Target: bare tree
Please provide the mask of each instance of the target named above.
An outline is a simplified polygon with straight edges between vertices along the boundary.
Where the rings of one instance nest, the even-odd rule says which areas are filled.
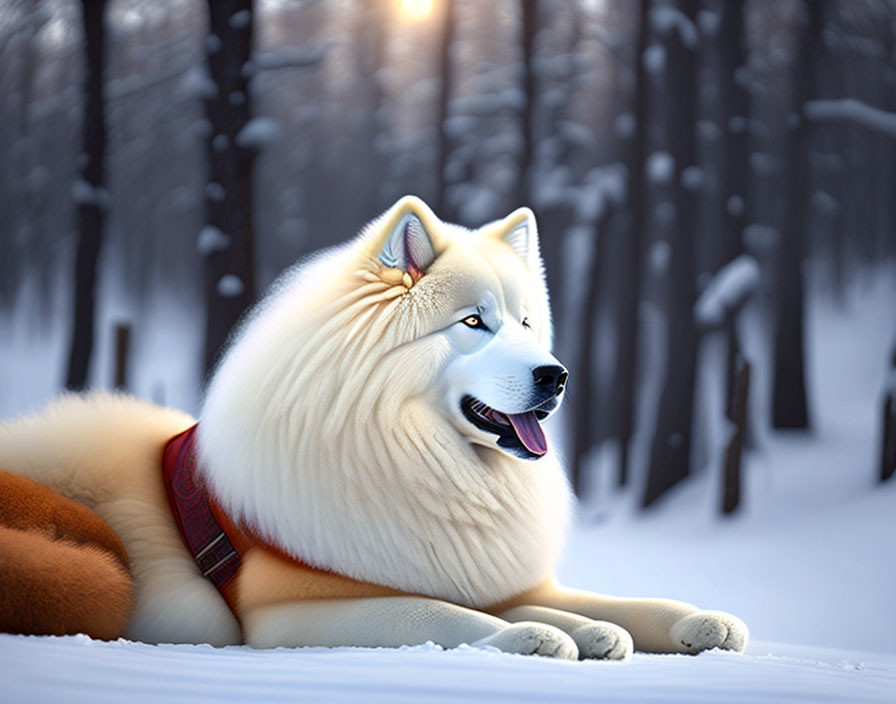
[[[105,40],[105,0],[82,0],[86,66],[84,91],[85,97],[82,131],[83,150],[80,177],[75,186],[73,193],[78,205],[78,220],[79,236],[75,266],[75,287],[72,336],[66,382],[69,389],[83,389],[86,385],[94,338],[97,274],[97,264],[102,243],[104,222],[108,199],[105,183],[105,155],[106,137],[104,84]]]
[[[256,296],[254,264],[254,234],[252,218],[252,174],[256,151],[256,136],[250,128],[250,100],[249,81],[252,71],[253,0],[208,0],[209,32],[206,38],[206,58],[213,86],[206,98],[206,115],[210,126],[207,139],[208,177],[205,193],[207,224],[200,236],[200,248],[205,256],[205,283],[207,308],[204,367],[208,374],[234,325]]]
[[[451,140],[448,131],[447,122],[455,72],[454,59],[452,52],[457,24],[456,9],[456,0],[443,0],[444,13],[442,19],[438,58],[439,66],[439,82],[437,102],[437,127],[436,184],[435,209],[438,216],[446,220],[455,220],[448,196],[448,186],[445,173],[451,150]]]
[[[890,369],[888,373],[882,412],[882,430],[881,459],[879,479],[882,483],[888,480],[896,473],[896,346],[891,353]]]
[[[810,122],[806,119],[805,106],[818,93],[814,64],[822,37],[823,13],[822,0],[804,0],[800,7],[796,30],[797,53],[793,65],[791,90],[794,102],[788,120],[788,156],[785,160],[786,207],[781,241],[778,254],[776,287],[777,317],[774,338],[773,421],[774,428],[803,429],[810,425],[807,400],[805,376],[804,280],[803,261],[806,250],[806,235],[810,222],[812,186],[809,154]]]
[[[696,285],[695,220],[699,179],[694,177],[696,165],[697,73],[697,38],[695,29],[697,0],[675,0],[671,7],[662,9],[676,12],[680,19],[675,25],[658,20],[661,44],[666,54],[664,91],[666,120],[665,140],[672,163],[674,180],[668,189],[672,198],[663,229],[667,232],[669,253],[664,294],[667,321],[665,347],[666,367],[642,504],[647,507],[689,473],[693,405],[698,337],[693,311],[697,296]]]
[[[536,98],[536,80],[534,60],[535,42],[539,16],[539,0],[522,0],[520,9],[521,17],[521,26],[520,43],[522,63],[522,85],[523,103],[520,113],[520,119],[522,139],[522,146],[517,169],[517,182],[514,198],[514,207],[532,204],[535,102]]]
[[[647,150],[648,89],[644,58],[648,40],[650,0],[639,0],[635,42],[633,100],[631,116],[631,129],[625,130],[624,159],[627,171],[624,209],[629,227],[620,229],[619,255],[619,282],[617,312],[617,331],[615,349],[616,370],[610,403],[617,423],[611,434],[618,439],[620,451],[618,484],[626,485],[629,474],[629,446],[635,423],[635,380],[638,351],[638,306],[640,301],[643,252],[646,225],[645,212],[645,183],[644,172]]]
[[[747,224],[750,204],[749,191],[749,136],[750,110],[748,89],[750,78],[746,58],[746,29],[745,25],[746,3],[734,3],[723,0],[716,5],[719,23],[715,44],[719,52],[719,88],[718,99],[721,110],[721,141],[719,153],[719,206],[722,225],[720,236],[720,266],[727,264],[743,253],[743,234]],[[727,350],[726,397],[731,397],[739,375],[737,358],[743,353],[737,327],[733,322],[726,328]]]

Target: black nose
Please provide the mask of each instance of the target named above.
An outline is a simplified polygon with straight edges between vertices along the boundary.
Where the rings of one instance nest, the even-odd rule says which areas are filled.
[[[564,389],[568,376],[568,372],[564,367],[557,365],[545,365],[534,368],[533,374],[536,387],[540,389],[550,391],[558,396]]]

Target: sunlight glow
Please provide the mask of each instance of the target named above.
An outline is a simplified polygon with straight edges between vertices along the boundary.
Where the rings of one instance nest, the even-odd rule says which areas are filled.
[[[433,8],[433,0],[401,0],[401,6],[403,11],[410,17],[416,19],[421,19],[429,15]]]

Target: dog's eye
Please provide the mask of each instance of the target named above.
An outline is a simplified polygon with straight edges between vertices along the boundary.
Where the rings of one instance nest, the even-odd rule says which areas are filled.
[[[523,318],[522,323],[521,321],[522,326],[528,329],[532,329],[528,318]]]
[[[470,315],[462,320],[463,324],[473,329],[487,329],[480,316],[478,315]]]

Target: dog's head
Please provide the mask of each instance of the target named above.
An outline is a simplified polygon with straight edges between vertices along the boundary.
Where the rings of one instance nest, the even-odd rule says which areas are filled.
[[[549,446],[540,423],[560,405],[567,379],[567,371],[550,352],[551,324],[535,219],[530,209],[520,208],[501,220],[472,231],[440,222],[420,199],[406,196],[370,227],[367,251],[383,279],[399,281],[407,290],[403,302],[390,313],[399,338],[396,346],[413,348],[427,368],[414,371],[415,362],[408,362],[408,370],[422,383],[410,393],[426,394],[440,406],[456,430],[472,444],[499,449],[510,456],[534,460],[546,455]]]

